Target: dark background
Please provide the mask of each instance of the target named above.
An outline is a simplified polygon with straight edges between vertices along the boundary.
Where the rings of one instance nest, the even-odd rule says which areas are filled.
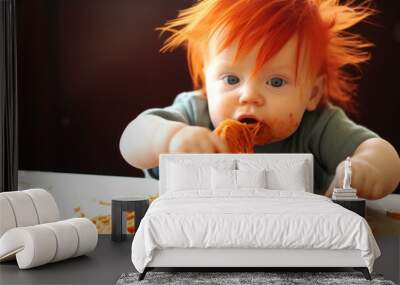
[[[119,153],[119,139],[126,125],[145,109],[170,105],[173,99],[179,92],[191,90],[191,82],[186,65],[185,52],[181,50],[166,54],[159,53],[164,37],[160,39],[155,29],[167,20],[175,17],[179,9],[188,7],[195,1],[187,0],[17,0],[18,82],[19,106],[19,169],[124,176],[142,176],[141,172],[127,164]],[[353,29],[375,44],[370,62],[363,66],[363,76],[361,80],[358,99],[360,116],[349,116],[356,122],[366,126],[393,144],[398,152],[400,148],[400,91],[400,0],[380,0],[373,5],[382,12],[371,19],[376,25],[362,23]]]

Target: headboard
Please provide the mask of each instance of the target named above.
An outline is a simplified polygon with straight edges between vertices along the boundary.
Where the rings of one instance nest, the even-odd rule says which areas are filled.
[[[167,171],[168,163],[176,161],[189,160],[195,163],[212,165],[217,163],[218,160],[233,161],[237,167],[236,161],[242,160],[249,161],[256,161],[265,160],[272,163],[280,161],[278,163],[287,162],[300,162],[304,161],[306,164],[308,184],[307,192],[313,193],[313,155],[308,153],[294,154],[223,154],[187,154],[161,154],[159,158],[159,194],[161,195],[166,192],[167,179]]]

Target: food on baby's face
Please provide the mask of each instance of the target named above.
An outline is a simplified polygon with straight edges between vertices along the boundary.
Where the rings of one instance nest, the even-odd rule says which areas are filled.
[[[214,133],[226,141],[231,153],[252,153],[254,152],[253,148],[255,144],[261,144],[265,143],[270,140],[270,134],[267,127],[264,123],[258,121],[252,122],[241,122],[236,120],[230,119],[224,119],[218,126],[214,131]]]
[[[262,145],[271,142],[273,136],[272,135],[272,131],[265,123],[259,122],[255,124],[248,124],[248,126],[253,134],[254,139],[253,144],[256,145]]]

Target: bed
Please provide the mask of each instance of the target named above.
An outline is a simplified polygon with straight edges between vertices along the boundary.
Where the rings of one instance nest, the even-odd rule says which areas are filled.
[[[132,262],[140,274],[139,280],[143,279],[147,271],[160,267],[225,267],[247,268],[262,267],[351,267],[362,271],[366,279],[370,279],[374,261],[381,254],[368,224],[364,218],[332,202],[329,198],[319,195],[313,194],[313,156],[309,154],[162,154],[160,160],[159,197],[151,204],[136,233],[132,245]]]

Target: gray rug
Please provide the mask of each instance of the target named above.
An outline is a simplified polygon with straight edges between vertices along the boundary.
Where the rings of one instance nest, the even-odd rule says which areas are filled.
[[[174,285],[199,284],[211,284],[215,285],[220,284],[226,285],[239,284],[282,284],[286,285],[297,284],[326,284],[330,285],[337,284],[364,284],[395,285],[394,282],[383,279],[382,275],[371,275],[372,281],[366,280],[361,272],[157,272],[151,271],[146,274],[145,280],[138,281],[139,273],[132,273],[122,274],[116,285],[151,284],[155,284],[159,285],[168,284]]]

